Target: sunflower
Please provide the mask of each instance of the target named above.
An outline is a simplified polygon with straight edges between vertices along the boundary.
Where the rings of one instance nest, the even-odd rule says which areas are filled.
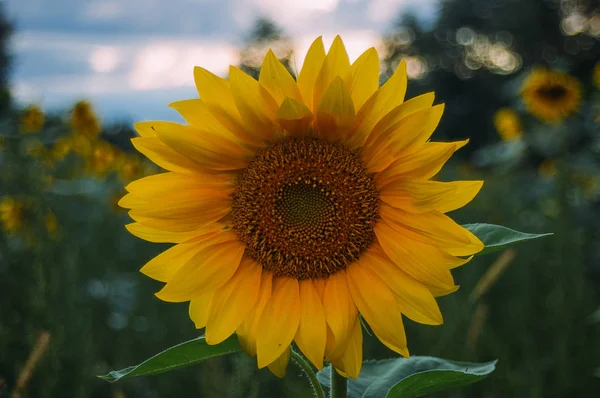
[[[581,100],[581,85],[577,79],[563,72],[548,70],[544,68],[535,68],[525,80],[521,89],[521,94],[524,102],[529,112],[542,121],[553,124],[561,121],[579,109]]]
[[[92,143],[90,155],[85,159],[86,163],[86,171],[92,175],[103,179],[107,174],[113,170],[119,155],[119,152],[117,148],[108,142],[103,140],[97,140]]]
[[[101,126],[97,116],[93,109],[92,105],[86,101],[80,101],[75,104],[71,116],[70,123],[75,134],[83,136],[89,139],[94,139],[101,133]]]
[[[117,160],[115,167],[119,175],[119,177],[124,183],[128,183],[132,181],[140,178],[146,175],[146,170],[145,165],[139,155],[134,155],[126,153],[122,153]]]
[[[495,113],[494,118],[494,125],[497,131],[501,138],[505,141],[509,141],[517,139],[522,136],[522,125],[519,118],[518,114],[510,108],[502,108]]]
[[[45,122],[45,118],[43,113],[38,106],[33,105],[28,107],[24,110],[20,120],[21,127],[21,131],[25,134],[38,133],[43,127]]]
[[[450,270],[467,262],[484,244],[445,214],[470,202],[483,185],[481,181],[438,182],[429,180],[464,142],[428,142],[442,115],[443,105],[433,106],[433,92],[404,101],[407,82],[406,65],[402,62],[387,82],[379,88],[379,56],[373,47],[351,64],[341,38],[336,37],[327,55],[320,37],[311,45],[298,78],[294,79],[271,51],[266,54],[258,81],[232,66],[227,81],[197,66],[193,75],[201,98],[171,103],[188,125],[156,121],[135,124],[140,137],[131,140],[136,148],[168,172],[139,179],[126,187],[128,193],[120,202],[135,222],[126,226],[132,234],[151,242],[168,242],[176,244],[146,264],[140,272],[167,284],[155,295],[164,301],[189,303],[189,314],[197,328],[204,328],[207,344],[218,344],[236,332],[242,347],[256,358],[260,369],[267,366],[275,375],[284,376],[292,341],[319,370],[327,359],[343,376],[356,378],[361,369],[363,336],[359,313],[382,343],[402,356],[409,356],[402,315],[421,324],[438,325],[443,322],[435,297],[456,291]]]
[[[18,201],[14,198],[7,195],[0,200],[0,221],[5,232],[10,235],[13,235],[22,229],[24,223],[23,210],[23,204]]]

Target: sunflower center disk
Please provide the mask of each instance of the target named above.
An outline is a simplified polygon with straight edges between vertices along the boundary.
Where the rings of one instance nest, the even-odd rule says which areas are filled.
[[[316,139],[298,139],[290,138],[267,149],[254,158],[238,178],[232,206],[233,227],[241,241],[246,244],[246,252],[266,269],[277,275],[304,279],[325,277],[345,267],[356,259],[375,239],[373,228],[378,218],[378,194],[373,179],[357,156],[343,146]]]
[[[540,95],[549,99],[554,100],[559,99],[565,96],[566,92],[566,91],[565,87],[558,85],[552,85],[550,86],[546,86],[539,89],[539,91]]]

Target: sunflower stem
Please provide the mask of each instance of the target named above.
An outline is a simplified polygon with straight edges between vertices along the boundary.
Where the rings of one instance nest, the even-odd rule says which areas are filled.
[[[316,376],[311,366],[304,357],[295,351],[291,349],[291,358],[301,369],[305,373],[308,378],[316,398],[325,398],[325,394],[323,389]]]
[[[330,398],[347,398],[347,390],[348,388],[347,383],[347,379],[339,374],[338,373],[333,365],[330,366],[331,372],[331,385]]]

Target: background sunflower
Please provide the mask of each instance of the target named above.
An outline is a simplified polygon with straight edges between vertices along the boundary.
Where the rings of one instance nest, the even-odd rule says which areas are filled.
[[[563,72],[549,70],[542,68],[535,68],[525,80],[521,89],[521,94],[524,102],[529,112],[536,117],[548,123],[556,123],[561,121],[565,118],[579,110],[581,103],[582,89],[580,82],[575,78]]]

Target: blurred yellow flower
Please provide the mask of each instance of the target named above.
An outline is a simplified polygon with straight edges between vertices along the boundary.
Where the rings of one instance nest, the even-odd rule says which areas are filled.
[[[54,213],[53,212],[49,210],[46,214],[44,218],[44,225],[47,232],[49,236],[54,238],[58,237],[58,224],[57,219]]]
[[[75,134],[84,136],[90,139],[94,139],[100,134],[101,130],[100,123],[90,103],[86,101],[81,101],[76,103],[72,111],[70,123]]]
[[[54,161],[61,161],[73,150],[74,142],[74,138],[67,136],[61,136],[56,140],[52,146],[51,152],[51,156]]]
[[[38,139],[29,139],[25,144],[25,153],[29,156],[40,159],[44,158],[46,155],[46,148],[44,144]]]
[[[356,378],[362,368],[363,319],[384,345],[405,357],[409,355],[402,316],[423,324],[438,325],[444,321],[435,298],[458,290],[450,270],[464,264],[484,246],[478,238],[444,214],[468,204],[480,190],[483,181],[431,181],[455,151],[468,141],[444,143],[429,141],[443,114],[444,105],[435,105],[433,92],[404,101],[408,80],[404,61],[381,88],[378,51],[370,47],[352,65],[342,40],[338,35],[326,54],[321,37],[312,43],[296,81],[271,51],[267,52],[258,80],[232,66],[227,81],[198,66],[193,74],[201,98],[171,103],[189,124],[185,125],[161,121],[136,123],[140,137],[132,139],[135,147],[155,163],[170,171],[133,181],[126,188],[129,193],[119,202],[135,221],[127,227],[136,236],[154,242],[177,243],[147,263],[140,271],[166,284],[156,296],[168,302],[189,302],[189,314],[197,328],[204,328],[207,344],[219,344],[235,332],[245,350],[280,378],[285,374],[293,341],[319,370],[328,359],[342,376]]]
[[[517,113],[513,110],[509,108],[502,108],[495,113],[494,118],[494,125],[497,131],[500,136],[504,141],[508,141],[520,138],[522,135],[523,128],[519,117]]]
[[[600,62],[597,62],[595,65],[593,73],[593,79],[594,83],[597,88],[600,88]]]
[[[575,78],[566,73],[558,71],[549,70],[539,67],[533,69],[522,85],[521,94],[524,102],[529,112],[540,120],[551,124],[560,122],[579,109],[581,100],[582,90],[580,82]]]
[[[92,143],[90,155],[86,159],[86,168],[89,173],[97,177],[105,177],[107,173],[108,173],[114,169],[115,164],[118,154],[118,149],[108,142],[101,140],[99,140]]]
[[[557,174],[557,169],[555,161],[551,159],[545,159],[538,167],[538,175],[543,178],[548,179],[554,178]]]
[[[20,120],[21,128],[22,133],[28,134],[33,133],[37,133],[42,129],[44,125],[45,119],[44,115],[41,109],[37,106],[31,105],[24,110]]]
[[[0,201],[0,220],[2,224],[3,230],[9,234],[12,235],[19,231],[22,227],[24,222],[23,217],[23,205],[18,201],[14,198],[9,196],[4,196]]]
[[[116,165],[116,168],[120,178],[124,183],[128,183],[132,181],[140,178],[144,176],[145,174],[144,162],[142,160],[139,155],[129,154],[123,153],[119,158],[119,160]]]
[[[0,150],[5,148],[6,146],[6,138],[0,135]]]
[[[73,135],[68,136],[67,141],[69,141],[71,147],[74,153],[82,157],[86,158],[90,156],[92,151],[92,146],[93,140],[83,135],[75,134],[71,134]]]

